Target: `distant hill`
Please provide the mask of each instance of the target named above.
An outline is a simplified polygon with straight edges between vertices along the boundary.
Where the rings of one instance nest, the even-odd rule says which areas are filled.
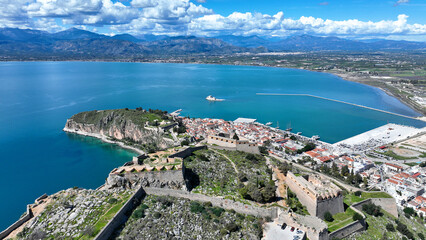
[[[79,29],[75,28],[70,28],[70,29],[63,31],[51,34],[50,37],[54,39],[65,40],[85,39],[101,39],[110,38],[107,36],[103,35],[84,30]]]
[[[222,36],[215,37],[236,46],[252,48],[259,47],[261,46],[266,48],[271,51],[381,51],[404,50],[426,50],[426,42],[395,41],[391,40],[376,39],[369,41],[366,40],[362,41],[352,40],[335,37],[320,37],[308,35],[297,35],[282,39],[277,40],[276,38],[270,39],[261,38],[257,36],[239,36],[228,35]]]
[[[149,56],[158,57],[164,57],[188,55],[220,55],[246,52],[287,51],[401,51],[426,50],[426,42],[395,41],[385,40],[363,41],[350,40],[336,37],[320,37],[308,35],[299,35],[281,39],[273,38],[267,39],[256,36],[236,36],[230,35],[208,38],[189,36],[176,37],[149,35],[134,36],[129,34],[123,34],[112,36],[108,36],[74,28],[55,33],[50,33],[43,31],[12,28],[0,28],[0,59],[100,59],[104,58],[121,59],[128,59],[141,58]]]

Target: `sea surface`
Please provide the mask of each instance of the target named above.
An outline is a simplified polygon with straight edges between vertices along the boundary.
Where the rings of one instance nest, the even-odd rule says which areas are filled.
[[[272,122],[282,128],[292,127],[294,132],[301,132],[305,136],[320,135],[323,141],[333,143],[380,126],[389,122],[424,127],[426,123],[384,113],[326,100],[299,96],[260,96],[255,93],[277,93],[310,94],[363,105],[410,116],[418,116],[419,114],[377,88],[347,81],[333,75],[300,70],[260,67],[212,65],[82,62],[2,62],[0,66],[0,184],[1,191],[0,204],[0,229],[4,229],[19,218],[26,206],[44,193],[52,194],[60,190],[76,186],[93,189],[103,184],[110,170],[130,160],[134,153],[96,139],[69,134],[62,131],[67,118],[81,111],[140,107],[172,111],[183,108],[182,116],[234,120],[238,117],[255,118],[261,123]],[[209,102],[204,99],[208,95],[223,98],[224,102]]]

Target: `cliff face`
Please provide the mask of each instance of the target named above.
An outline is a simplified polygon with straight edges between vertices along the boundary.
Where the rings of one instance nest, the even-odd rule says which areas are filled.
[[[154,114],[147,113],[142,111],[132,110],[121,110],[110,110],[85,112],[77,114],[68,119],[65,126],[64,131],[94,136],[102,138],[103,137],[113,138],[113,139],[130,141],[139,144],[154,144],[159,148],[163,148],[170,147],[170,142],[163,139],[163,132],[160,128],[152,127],[145,127],[146,123],[150,123],[148,119],[153,119]]]

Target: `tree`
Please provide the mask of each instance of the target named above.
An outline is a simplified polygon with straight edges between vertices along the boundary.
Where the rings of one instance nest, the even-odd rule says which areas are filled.
[[[355,212],[352,218],[354,222],[355,221],[362,220],[363,219],[362,215],[356,212]]]
[[[367,188],[368,184],[368,181],[366,177],[363,178],[364,187]]]
[[[271,202],[275,197],[276,187],[274,181],[271,180],[262,190],[263,202]]]
[[[362,210],[368,214],[371,215],[378,217],[376,216],[380,216],[382,215],[381,208],[381,207],[374,204],[365,204],[362,206]]]
[[[237,134],[236,133],[233,135],[233,139],[236,140],[240,140]]]
[[[419,239],[424,240],[425,238],[424,234],[420,232],[421,233],[416,234],[419,236]]]
[[[415,213],[414,209],[410,207],[405,207],[403,210],[403,212],[409,215],[409,216],[413,216]]]
[[[264,146],[259,146],[258,149],[259,147],[259,151],[262,155],[263,154],[267,155],[268,153],[268,151],[266,147]]]
[[[326,213],[325,211],[324,218],[325,220],[329,222],[332,222],[334,220],[332,214],[331,213],[327,211]]]
[[[362,194],[362,192],[361,191],[357,191],[353,194],[356,196],[361,196]]]
[[[189,141],[188,140],[184,140],[181,142],[181,146],[186,146],[184,145],[188,146],[189,145]]]
[[[284,175],[285,176],[286,176],[288,171],[292,171],[292,166],[287,163],[288,162],[283,162],[278,168]]]
[[[349,174],[349,170],[348,165],[347,167],[346,165],[342,167],[341,171],[341,175],[343,176],[347,176]]]

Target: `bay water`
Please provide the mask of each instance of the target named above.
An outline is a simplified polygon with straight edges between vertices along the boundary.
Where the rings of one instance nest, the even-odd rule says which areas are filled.
[[[419,127],[426,126],[424,122],[349,105],[305,96],[260,96],[255,93],[310,94],[367,106],[409,116],[420,116],[416,112],[379,89],[345,80],[333,75],[302,70],[260,67],[216,65],[87,62],[1,62],[0,67],[0,170],[0,186],[2,194],[0,200],[0,229],[4,229],[19,218],[27,205],[44,193],[50,194],[71,187],[96,188],[103,184],[109,172],[114,168],[130,160],[135,153],[93,138],[68,134],[62,131],[67,118],[81,111],[140,107],[173,111],[181,108],[183,116],[234,120],[238,117],[255,118],[261,123],[272,122],[282,128],[292,127],[294,132],[301,132],[306,136],[319,135],[323,141],[333,143],[391,122]],[[209,102],[204,99],[208,94],[226,100],[222,102]]]

